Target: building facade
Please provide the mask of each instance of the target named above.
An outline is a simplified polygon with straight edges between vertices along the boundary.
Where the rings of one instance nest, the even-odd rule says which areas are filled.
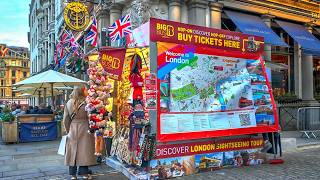
[[[12,85],[16,83],[25,79],[30,76],[30,66],[29,51],[27,48],[10,46],[11,47],[6,47],[9,49],[4,57],[0,57],[0,103],[7,102],[14,102],[20,104],[27,104],[27,100],[26,97],[21,96],[21,94],[13,91]]]
[[[295,38],[277,23],[278,20],[302,26],[311,34],[320,40],[320,25],[319,2],[312,0],[236,0],[238,1],[230,0],[94,0],[92,1],[82,1],[86,4],[91,15],[95,14],[98,22],[99,41],[99,45],[105,45],[106,39],[102,38],[103,34],[103,29],[108,27],[117,19],[126,14],[130,14],[133,26],[136,27],[146,22],[152,17],[185,23],[233,31],[238,31],[243,32],[241,28],[237,23],[237,17],[231,17],[228,12],[252,16],[257,18],[276,34],[287,46],[280,46],[270,43],[265,43],[265,53],[264,58],[268,67],[271,69],[271,78],[273,90],[275,95],[280,96],[287,94],[294,94],[297,98],[312,102],[320,92],[320,63],[319,54],[307,54],[303,49],[304,44],[299,43]],[[58,34],[63,24],[63,12],[66,2],[61,0],[32,0],[30,8],[30,36],[32,68],[32,72],[38,72],[44,67],[52,62],[53,50],[54,34]],[[76,39],[83,41],[84,33],[75,32]],[[52,17],[55,17],[55,30],[50,29],[48,22],[52,22]],[[256,35],[255,33],[256,29],[252,29],[252,34]],[[42,36],[35,36],[38,34],[42,34]],[[49,17],[48,13],[53,16]]]
[[[281,41],[288,45],[284,47],[266,43],[264,59],[271,70],[271,77],[274,94],[278,96],[282,96],[288,93],[295,94],[297,98],[307,101],[313,101],[318,93],[320,93],[320,61],[315,54],[306,53],[303,50],[304,44],[300,43],[277,23],[278,20],[302,26],[311,34],[319,39],[320,35],[318,31],[320,25],[319,2],[312,0],[302,0],[298,1],[294,0],[231,0],[154,0],[101,0],[99,5],[95,8],[97,16],[99,33],[103,28],[108,26],[125,14],[131,14],[131,20],[135,28],[142,24],[152,17],[197,25],[242,32],[236,21],[238,17],[230,17],[228,11],[256,17],[275,33]],[[253,29],[252,34],[257,35],[253,32],[257,29]],[[105,40],[100,39],[100,44]]]
[[[29,25],[30,29],[29,36],[30,51],[31,69],[31,74],[35,74],[47,68],[51,64],[53,64],[54,51],[55,37],[55,0],[32,0],[30,5],[29,18]]]

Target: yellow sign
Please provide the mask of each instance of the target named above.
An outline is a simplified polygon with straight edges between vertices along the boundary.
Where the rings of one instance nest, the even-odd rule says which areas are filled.
[[[7,53],[8,49],[7,47],[0,45],[0,57],[3,57],[1,58],[5,57],[6,53]]]
[[[79,2],[72,2],[68,4],[64,10],[64,19],[66,23],[69,28],[76,31],[80,31],[84,30],[87,26],[89,22],[89,14],[87,9],[84,4],[83,4]]]

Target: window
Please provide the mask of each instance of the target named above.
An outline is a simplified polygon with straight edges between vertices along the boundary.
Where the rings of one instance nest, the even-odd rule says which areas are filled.
[[[27,72],[23,72],[23,76],[24,78],[27,77]]]
[[[5,89],[1,89],[1,96],[4,97],[5,97]]]
[[[16,92],[12,92],[12,96],[15,97],[16,96]]]
[[[12,77],[15,77],[16,75],[16,71],[14,70],[12,70]]]
[[[1,61],[0,64],[0,68],[5,68],[6,67],[6,63],[3,61]]]
[[[5,71],[0,71],[0,77],[3,78],[5,77]]]
[[[12,85],[16,83],[16,81],[14,80],[12,80]]]
[[[1,86],[6,86],[6,81],[5,80],[1,80]]]
[[[13,60],[11,63],[12,66],[16,66],[16,61]]]

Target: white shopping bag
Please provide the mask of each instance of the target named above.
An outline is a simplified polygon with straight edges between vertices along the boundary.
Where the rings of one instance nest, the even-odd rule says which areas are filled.
[[[66,147],[67,135],[63,135],[65,136],[62,136],[58,151],[58,153],[57,154],[65,156],[63,155],[65,155]]]

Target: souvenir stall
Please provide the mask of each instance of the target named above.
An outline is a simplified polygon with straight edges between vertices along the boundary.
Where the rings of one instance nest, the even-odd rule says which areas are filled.
[[[90,89],[98,93],[93,97],[112,97],[114,101],[112,109],[116,127],[112,132],[112,146],[106,164],[122,172],[131,179],[163,179],[189,175],[230,166],[239,166],[256,165],[267,162],[264,143],[269,141],[273,142],[274,138],[269,138],[267,133],[280,131],[275,104],[262,57],[264,46],[263,38],[239,33],[156,19],[151,19],[150,22],[134,30],[132,34],[127,36],[127,48],[100,48],[99,53],[99,59],[102,69],[96,71],[106,75],[114,80],[112,93],[108,95],[111,88],[107,85],[100,85],[100,90],[97,83],[90,82]],[[104,110],[91,114],[91,118],[100,113],[100,121],[104,113]],[[91,74],[91,79],[99,79],[97,74]],[[103,91],[107,95],[99,95],[99,91]],[[275,152],[275,148],[266,150]],[[92,64],[91,68],[97,64]]]

